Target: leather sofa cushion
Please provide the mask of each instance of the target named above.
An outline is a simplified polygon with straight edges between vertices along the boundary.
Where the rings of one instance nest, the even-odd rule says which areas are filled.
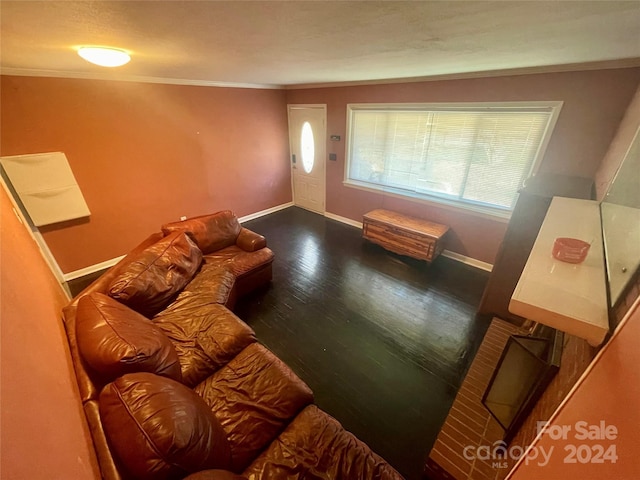
[[[192,387],[198,384],[231,360],[247,346],[255,341],[255,335],[252,329],[225,307],[217,304],[201,305],[198,296],[190,297],[191,302],[185,300],[177,307],[164,311],[154,318],[154,322],[172,341],[177,351],[182,371],[183,383]]]
[[[162,226],[162,232],[167,235],[173,232],[187,232],[194,240],[203,253],[207,254],[215,251],[235,244],[242,228],[235,215],[230,210],[224,210],[213,214],[190,218],[184,221],[168,223]]]
[[[117,263],[79,293],[68,305],[74,307],[82,296],[95,292],[108,293],[108,288],[112,281],[117,276],[128,267],[132,260],[136,258],[145,249],[161,240],[165,236],[160,232],[155,232],[146,238]]]
[[[100,394],[100,415],[109,442],[126,471],[134,479],[176,479],[201,470],[212,469],[229,469],[230,452],[224,431],[206,404],[189,388],[173,380],[148,373],[127,374],[106,386]]]
[[[233,471],[242,471],[278,434],[300,410],[313,401],[313,394],[307,385],[295,375],[295,373],[272,353],[260,344],[254,343],[247,347],[225,366],[197,386],[195,390],[209,406],[227,434],[231,449]]]
[[[212,303],[225,304],[234,286],[236,278],[234,274],[229,269],[219,266],[203,264],[201,270],[195,278],[185,288],[183,292],[186,295],[197,295],[208,300]]]
[[[76,336],[80,354],[85,361],[99,377],[99,381],[104,384],[127,373],[140,372],[151,372],[181,381],[182,377],[178,354],[168,337],[148,319],[106,295],[96,292],[84,296],[79,300],[76,315]]]
[[[222,470],[216,469],[218,470],[207,470],[195,473],[188,476],[183,480],[247,480],[247,478],[241,475],[234,474],[233,472]]]
[[[304,409],[272,443],[242,474],[253,480],[273,480],[285,478],[320,478],[328,480],[403,480],[402,476],[364,443],[343,428],[339,422],[313,404]]]
[[[108,294],[112,297],[148,317],[152,317],[166,306],[173,298],[194,276],[202,261],[202,252],[183,232],[176,232],[163,238],[139,253],[123,271],[113,279],[108,288]]]

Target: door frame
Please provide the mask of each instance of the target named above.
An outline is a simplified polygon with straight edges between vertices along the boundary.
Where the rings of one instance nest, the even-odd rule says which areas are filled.
[[[306,108],[323,109],[324,117],[322,133],[324,138],[324,160],[321,174],[323,178],[324,189],[323,193],[324,199],[322,212],[312,212],[315,213],[322,214],[326,213],[327,189],[327,179],[326,175],[327,159],[327,104],[287,104],[288,135],[289,149],[289,162],[291,181],[292,202],[296,207],[295,199],[294,172],[292,158],[293,152],[291,140],[291,117],[290,113],[292,108]]]

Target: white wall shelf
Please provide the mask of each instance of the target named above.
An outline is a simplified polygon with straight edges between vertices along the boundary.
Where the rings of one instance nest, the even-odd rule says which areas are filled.
[[[37,227],[79,218],[88,217],[90,212],[64,153],[60,152],[45,153],[0,157],[0,163],[33,223]]]
[[[595,201],[558,197],[554,197],[519,281],[512,296],[509,306],[510,312],[587,340],[593,346],[600,345],[604,340],[609,329],[605,276],[605,264],[603,252],[599,204]],[[579,264],[571,264],[555,259],[552,255],[554,240],[558,237],[571,237],[581,239],[592,244],[585,261]]]

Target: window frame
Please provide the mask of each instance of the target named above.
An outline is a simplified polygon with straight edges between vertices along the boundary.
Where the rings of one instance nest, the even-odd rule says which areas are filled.
[[[530,169],[525,175],[525,179],[536,173],[545,154],[563,105],[562,101],[518,101],[514,102],[467,102],[445,103],[349,103],[346,107],[346,127],[345,160],[343,186],[388,195],[422,203],[433,204],[442,207],[469,212],[498,219],[508,220],[513,210],[463,200],[448,198],[434,194],[413,192],[400,188],[376,184],[350,179],[349,174],[351,163],[352,140],[351,136],[354,112],[363,111],[472,111],[480,112],[503,111],[525,112],[548,111],[550,116]]]

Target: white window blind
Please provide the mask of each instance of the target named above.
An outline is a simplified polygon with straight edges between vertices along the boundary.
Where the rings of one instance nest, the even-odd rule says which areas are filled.
[[[493,209],[511,210],[524,180],[530,173],[550,133],[550,128],[557,115],[555,106],[517,107],[453,107],[421,108],[414,106],[376,107],[349,105],[349,143],[346,182],[381,189],[452,200],[456,202],[486,206]]]

